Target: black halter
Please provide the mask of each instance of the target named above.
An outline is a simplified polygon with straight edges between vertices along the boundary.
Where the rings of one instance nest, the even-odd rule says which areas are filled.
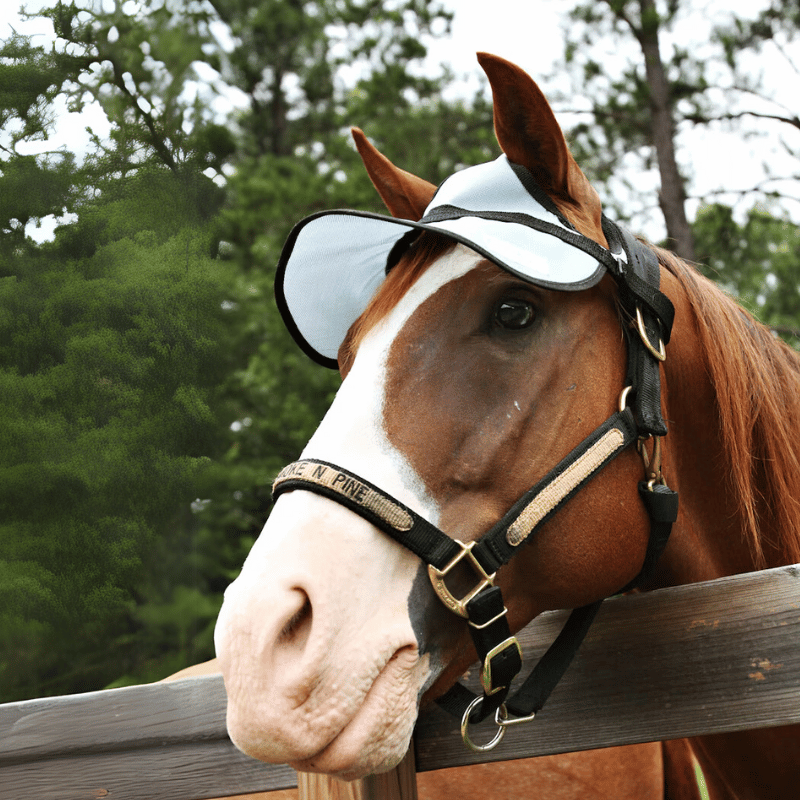
[[[274,481],[273,497],[297,489],[314,492],[336,501],[372,523],[426,562],[435,592],[449,609],[466,619],[481,663],[482,695],[476,695],[458,683],[436,702],[462,720],[462,738],[473,750],[490,750],[501,740],[508,726],[533,719],[568,667],[602,603],[602,599],[573,611],[557,638],[513,696],[509,686],[523,665],[520,645],[510,631],[500,588],[494,585],[495,574],[545,522],[606,465],[630,445],[654,437],[656,442],[646,478],[637,486],[650,520],[650,535],[644,562],[638,576],[620,592],[632,588],[651,570],[662,553],[677,515],[677,494],[667,487],[661,474],[658,438],[668,432],[661,413],[659,365],[665,358],[674,315],[672,304],[659,288],[660,272],[655,254],[625,230],[604,217],[603,226],[617,269],[612,272],[619,286],[620,303],[633,328],[625,331],[628,348],[627,378],[618,409],[518,501],[490,530],[477,540],[466,544],[450,537],[409,508],[359,476],[326,462],[303,460],[287,466]],[[455,597],[445,583],[448,575],[460,562],[469,565],[476,574],[476,584],[464,596]],[[494,714],[498,732],[488,745],[473,745],[468,734],[468,725]]]

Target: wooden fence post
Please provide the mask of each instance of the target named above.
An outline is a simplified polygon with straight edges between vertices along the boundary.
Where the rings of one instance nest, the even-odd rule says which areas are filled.
[[[329,776],[309,773],[298,773],[298,800],[417,800],[416,770],[413,743],[402,762],[390,771],[351,782],[339,781]]]

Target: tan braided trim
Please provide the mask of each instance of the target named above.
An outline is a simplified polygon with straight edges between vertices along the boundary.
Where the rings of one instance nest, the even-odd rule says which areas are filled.
[[[413,519],[404,509],[378,491],[371,488],[352,476],[335,468],[312,461],[298,461],[285,467],[279,474],[273,484],[273,490],[288,480],[299,480],[324,487],[359,505],[373,513],[397,530],[406,531],[413,527]]]
[[[506,534],[506,541],[513,546],[517,546],[525,540],[539,522],[585,479],[601,466],[608,458],[624,445],[624,434],[618,429],[612,428],[564,471],[543,489],[523,510],[517,518],[509,527]]]

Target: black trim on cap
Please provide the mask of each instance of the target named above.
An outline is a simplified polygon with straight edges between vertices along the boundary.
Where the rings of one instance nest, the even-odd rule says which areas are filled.
[[[277,307],[287,329],[296,343],[304,353],[316,363],[328,368],[338,370],[338,362],[322,355],[306,341],[295,322],[287,301],[284,290],[284,281],[286,269],[298,237],[302,229],[310,222],[319,217],[329,214],[331,212],[323,211],[304,218],[295,224],[285,242],[277,265],[274,286],[274,294]]]
[[[572,226],[565,228],[545,220],[520,212],[476,211],[450,205],[442,205],[437,207],[423,217],[419,222],[431,224],[468,217],[473,217],[487,220],[517,224],[551,235],[569,245],[590,255],[604,267],[617,272],[617,262],[608,250],[593,240],[579,232]],[[531,283],[559,290],[572,291],[572,287],[589,288],[597,282],[590,278],[583,281],[567,284],[555,282],[527,280]],[[489,259],[508,270],[515,271],[498,261],[493,255]],[[480,248],[464,238],[463,242],[479,252]],[[457,235],[445,230],[442,234],[456,238]]]
[[[576,230],[572,224],[563,214],[558,208],[550,196],[546,194],[534,177],[532,173],[524,166],[511,161],[507,159],[507,163],[528,193],[542,206],[548,211],[557,217],[561,223],[572,230]]]

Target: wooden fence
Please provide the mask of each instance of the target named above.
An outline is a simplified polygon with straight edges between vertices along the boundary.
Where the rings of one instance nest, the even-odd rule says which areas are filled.
[[[512,729],[498,748],[487,754],[471,753],[462,745],[457,723],[435,707],[421,716],[415,734],[416,770],[423,771],[468,764],[737,730],[800,723],[800,564],[696,584],[607,600],[576,659],[534,723]],[[292,787],[298,778],[289,767],[264,765],[239,754],[227,739],[224,720],[226,700],[221,678],[212,676],[70,696],[38,699],[0,706],[0,799],[9,800],[91,800],[107,797],[117,800],[191,800]],[[528,665],[545,650],[565,617],[559,612],[543,615],[520,635]]]

